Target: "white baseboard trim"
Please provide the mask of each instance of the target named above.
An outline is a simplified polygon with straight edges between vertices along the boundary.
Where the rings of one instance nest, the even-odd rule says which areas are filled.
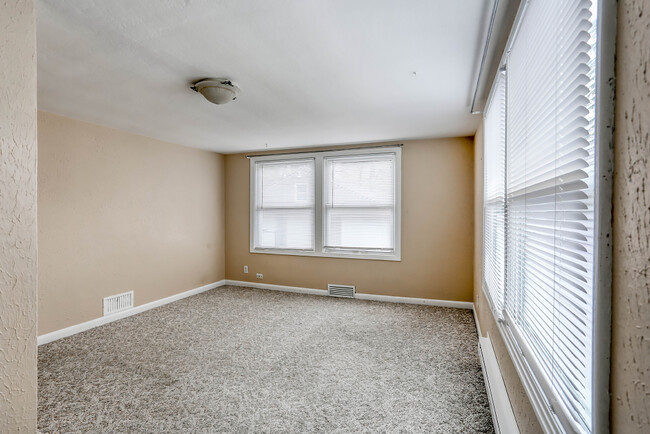
[[[328,296],[328,291],[326,290],[310,288],[289,286],[270,284],[254,282],[231,280],[226,280],[225,285],[263,289],[278,291],[298,293],[323,296]]]
[[[476,305],[473,304],[472,306],[472,310],[474,318],[478,336],[479,338],[483,336],[482,335],[480,324],[478,317],[478,315],[476,309]]]
[[[492,414],[494,429],[497,434],[519,434],[519,430],[501,372],[489,336],[484,338],[479,335],[479,354],[482,365],[486,389]]]
[[[323,296],[327,296],[329,291],[322,289],[299,287],[233,280],[222,280],[210,284],[138,306],[115,314],[97,318],[92,320],[42,335],[37,338],[38,345],[42,345],[115,321],[203,292],[226,285],[255,288]],[[411,304],[468,309],[473,309],[473,303],[469,302],[391,296],[357,293],[354,298],[364,300]]]
[[[37,344],[41,345],[91,329],[121,319],[176,301],[191,296],[225,285],[225,279],[217,282],[212,283],[177,294],[141,305],[135,307],[121,312],[106,316],[101,317],[82,323],[42,335],[37,337]]]
[[[445,300],[431,299],[407,297],[393,296],[379,295],[363,293],[356,293],[355,298],[363,300],[397,303],[412,304],[433,306],[442,307],[446,307],[466,309],[472,309],[472,303],[468,302]]]
[[[469,309],[473,309],[473,303],[469,302],[454,301],[430,299],[406,297],[380,295],[361,293],[355,293],[355,299],[396,303],[414,304],[423,305]],[[248,287],[281,291],[307,294],[324,296],[328,296],[328,291],[323,289],[319,289],[299,287],[287,286],[253,282],[230,280],[226,280],[226,285],[242,287]]]

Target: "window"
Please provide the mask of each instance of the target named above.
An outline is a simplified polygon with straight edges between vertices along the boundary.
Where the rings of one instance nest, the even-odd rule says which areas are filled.
[[[483,277],[484,288],[509,350],[541,422],[547,432],[568,432],[589,433],[606,428],[607,399],[605,358],[597,351],[596,340],[609,339],[597,333],[607,329],[609,319],[603,308],[608,302],[607,278],[599,279],[600,273],[608,273],[598,236],[607,232],[609,222],[598,220],[597,202],[607,208],[607,198],[601,195],[605,181],[596,176],[597,168],[608,167],[596,157],[605,154],[599,147],[597,109],[598,68],[597,47],[597,3],[589,1],[530,0],[523,2],[503,60],[502,69],[496,77],[485,113],[485,158]]]
[[[261,249],[279,249],[312,250],[314,246],[314,217],[315,213],[314,190],[314,178],[315,168],[313,159],[298,159],[286,161],[260,161],[255,164],[256,191],[254,213],[256,223],[253,234],[256,246]]]
[[[506,161],[505,144],[505,104],[506,100],[505,85],[505,72],[501,71],[497,76],[491,102],[485,111],[484,130],[485,139],[484,147],[484,246],[483,267],[486,292],[497,316],[501,319],[505,280],[505,185],[505,165]]]
[[[400,260],[400,177],[401,147],[392,146],[375,148],[251,157],[251,252],[393,260]]]
[[[325,175],[324,188],[325,192],[324,247],[325,251],[373,251],[387,253],[393,252],[395,247],[394,229],[395,225],[395,154],[379,154],[366,156],[349,156],[329,157],[324,159],[324,169]]]

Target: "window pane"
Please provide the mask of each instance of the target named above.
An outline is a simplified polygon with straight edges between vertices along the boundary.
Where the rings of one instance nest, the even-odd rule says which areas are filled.
[[[394,223],[392,209],[372,208],[327,208],[327,224],[328,231],[327,247],[334,248],[355,248],[392,250],[393,242],[392,235]]]
[[[489,105],[486,110],[484,121],[484,161],[485,171],[484,194],[484,259],[483,274],[486,293],[489,297],[498,318],[502,318],[503,300],[505,289],[505,185],[506,111],[505,98],[506,78],[504,72],[499,72],[496,78]]]
[[[259,231],[257,247],[264,248],[293,249],[300,249],[304,250],[313,248],[313,233],[314,213],[313,209],[263,209],[258,212],[258,219]]]
[[[508,326],[514,330],[520,347],[527,348],[526,356],[544,393],[567,430],[573,432],[592,432],[592,358],[594,246],[594,133],[596,4],[588,1],[543,0],[529,3],[508,57],[507,102],[507,265],[505,309]]]
[[[307,160],[263,161],[256,163],[256,182],[254,244],[256,248],[310,250],[314,248],[314,184],[315,172],[313,159]]]
[[[377,154],[376,155],[358,156],[334,157],[324,159],[325,180],[324,185],[325,214],[324,221],[325,234],[324,247],[329,249],[376,250],[389,252],[394,251],[395,243],[394,229],[395,221],[395,154]]]

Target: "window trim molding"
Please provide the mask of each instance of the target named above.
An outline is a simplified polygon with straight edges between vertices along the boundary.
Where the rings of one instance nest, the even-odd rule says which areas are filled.
[[[249,166],[249,252],[255,254],[265,254],[356,259],[394,261],[401,261],[401,205],[402,195],[401,180],[402,150],[401,145],[361,148],[349,149],[338,149],[325,151],[303,152],[268,155],[251,156]],[[323,160],[328,157],[335,156],[370,155],[373,154],[395,154],[395,208],[394,237],[395,247],[393,252],[387,253],[341,252],[324,251],[323,246],[324,220],[323,222],[324,205],[323,188],[325,176],[323,169]],[[255,212],[255,197],[256,176],[255,163],[259,161],[284,161],[293,159],[300,160],[313,159],[315,170],[314,194],[315,206],[314,250],[282,249],[274,249],[256,248],[254,244]]]
[[[592,420],[594,433],[608,433],[610,426],[610,395],[611,347],[611,305],[612,283],[612,231],[613,211],[612,206],[614,159],[614,151],[615,69],[615,60],[617,25],[617,2],[613,0],[598,0],[597,15],[597,41],[595,124],[595,165],[594,234],[595,243],[594,262],[594,293],[593,308],[594,326],[592,331],[593,347],[593,369]]]

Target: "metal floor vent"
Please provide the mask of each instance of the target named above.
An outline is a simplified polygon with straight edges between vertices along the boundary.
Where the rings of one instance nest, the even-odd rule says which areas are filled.
[[[133,307],[134,303],[134,295],[133,291],[123,293],[103,298],[103,314],[104,316],[112,314],[126,310]]]
[[[355,292],[355,286],[349,285],[328,284],[328,295],[331,296],[337,297],[354,298]]]

